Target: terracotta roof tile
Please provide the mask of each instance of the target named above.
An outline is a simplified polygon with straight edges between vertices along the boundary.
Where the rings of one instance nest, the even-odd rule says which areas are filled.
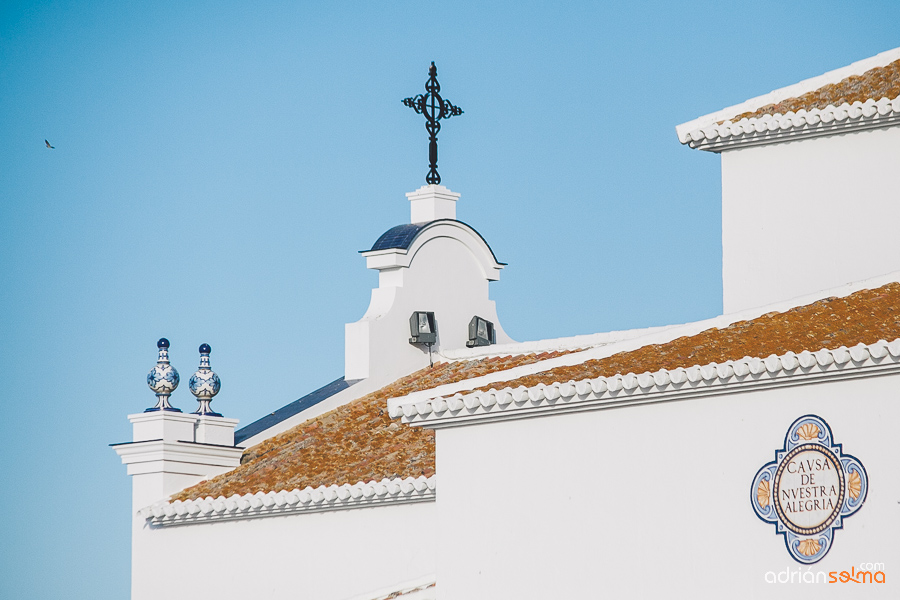
[[[892,100],[900,95],[900,59],[884,66],[871,69],[860,75],[854,75],[846,78],[837,83],[827,85],[798,97],[788,98],[780,102],[764,106],[754,111],[737,115],[729,120],[735,122],[745,118],[761,117],[766,114],[785,114],[790,111],[796,112],[802,109],[809,110],[816,108],[822,109],[829,105],[839,106],[845,102],[851,104],[856,101],[864,102],[869,99],[878,100],[885,97]]]
[[[426,389],[528,364],[566,354],[560,351],[438,364],[407,376],[385,387],[292,428],[245,451],[241,465],[232,471],[184,490],[173,496],[172,501],[214,496],[299,489],[309,486],[354,484],[360,481],[426,476],[434,475],[434,431],[407,427],[389,417],[386,408],[387,399]]]
[[[892,340],[900,337],[900,283],[891,283],[873,290],[863,290],[841,298],[834,297],[779,313],[770,313],[752,320],[737,322],[723,329],[713,328],[693,336],[679,338],[663,344],[652,345],[575,365],[559,367],[472,391],[485,391],[491,387],[530,387],[543,383],[575,381],[619,374],[651,372],[740,359],[746,356],[758,357],[825,348],[850,347],[860,343],[870,344],[882,340]]]
[[[176,494],[171,500],[185,500],[200,497],[265,492],[404,477],[434,474],[434,432],[428,429],[407,427],[389,418],[385,405],[388,399],[560,356],[566,352],[550,352],[440,364],[418,371],[372,393],[304,423],[247,450],[239,468]],[[646,372],[754,357],[876,342],[900,338],[900,283],[892,283],[873,290],[863,290],[842,298],[830,298],[780,313],[770,313],[757,318],[658,344],[571,366],[559,367],[503,383],[502,387],[530,386],[620,374]]]

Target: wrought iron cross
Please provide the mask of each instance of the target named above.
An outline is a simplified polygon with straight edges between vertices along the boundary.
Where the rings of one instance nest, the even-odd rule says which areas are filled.
[[[463,110],[441,97],[440,93],[440,85],[437,80],[437,68],[432,60],[429,72],[430,76],[425,85],[426,93],[407,98],[402,101],[406,106],[414,109],[417,114],[424,114],[426,119],[425,127],[429,134],[429,151],[430,169],[425,181],[429,184],[438,184],[442,181],[437,170],[438,153],[437,148],[437,135],[441,128],[440,120],[463,114]]]

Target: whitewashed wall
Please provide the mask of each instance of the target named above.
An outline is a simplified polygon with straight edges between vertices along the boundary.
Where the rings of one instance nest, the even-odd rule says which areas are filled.
[[[725,313],[754,307],[900,269],[900,254],[892,246],[900,216],[900,126],[731,150],[722,152],[723,301]]]
[[[900,437],[900,374],[597,411],[437,430],[438,512],[437,580],[440,600],[584,598],[900,598]],[[814,573],[846,570],[865,562],[885,562],[886,584],[823,584],[766,582],[766,573],[796,572],[801,566],[788,555],[782,536],[756,517],[750,503],[751,484],[759,468],[773,460],[793,420],[811,412],[827,420],[844,452],[860,459],[868,472],[869,490],[865,506],[846,520],[826,558],[808,569]]]
[[[434,536],[431,529],[409,530],[400,527],[400,523],[432,523],[435,517],[435,503],[429,502],[199,524],[149,529],[139,517],[135,519],[133,541],[132,600],[192,600],[212,598],[219,600],[242,599],[341,600],[434,573]]]

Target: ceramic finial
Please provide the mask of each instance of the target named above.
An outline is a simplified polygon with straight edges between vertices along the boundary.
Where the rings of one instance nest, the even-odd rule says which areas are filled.
[[[146,409],[145,412],[163,410],[181,412],[180,410],[171,406],[169,402],[170,395],[178,386],[180,379],[179,375],[175,368],[170,365],[168,356],[169,342],[166,338],[162,338],[157,342],[158,352],[158,359],[157,363],[147,376],[147,384],[157,396],[157,403],[154,407]]]
[[[210,407],[210,403],[215,395],[219,392],[221,385],[219,377],[211,370],[209,356],[211,352],[211,347],[205,343],[199,347],[200,357],[200,366],[190,379],[189,384],[190,391],[196,397],[200,404],[199,409],[193,414],[222,417],[221,414],[213,412]]]

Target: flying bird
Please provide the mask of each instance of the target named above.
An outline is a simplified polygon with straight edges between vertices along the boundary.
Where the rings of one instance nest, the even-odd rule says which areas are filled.
[[[51,149],[55,149],[55,147],[50,144],[48,140],[45,139],[45,143],[47,148]]]

